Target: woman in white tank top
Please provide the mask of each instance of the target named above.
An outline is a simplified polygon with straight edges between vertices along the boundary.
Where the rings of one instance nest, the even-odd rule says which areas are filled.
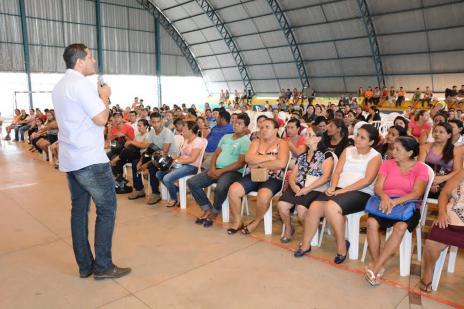
[[[335,263],[340,264],[345,260],[350,245],[348,241],[345,241],[345,215],[363,211],[367,201],[373,193],[374,181],[377,175],[382,161],[381,156],[373,147],[377,144],[379,137],[378,130],[373,126],[369,124],[365,124],[359,129],[355,138],[355,146],[351,146],[345,149],[341,155],[333,174],[330,187],[313,202],[311,204],[306,216],[304,224],[304,232],[302,244],[294,254],[296,258],[304,255],[311,250],[310,242],[319,225],[320,219],[325,217],[334,230],[337,246],[337,254],[334,260]]]

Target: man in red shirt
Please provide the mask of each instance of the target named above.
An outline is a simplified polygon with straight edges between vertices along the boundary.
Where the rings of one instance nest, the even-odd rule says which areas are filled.
[[[113,124],[111,130],[110,128],[109,137],[110,141],[117,141],[117,147],[111,147],[111,150],[107,154],[108,158],[111,160],[114,156],[119,154],[120,150],[124,147],[124,144],[128,141],[134,140],[135,136],[134,130],[131,125],[125,123],[121,113],[117,112],[113,114]]]
[[[116,112],[113,116],[113,125],[109,133],[109,136],[110,140],[113,140],[120,137],[125,137],[127,141],[128,140],[132,140],[136,137],[135,136],[134,130],[131,125],[125,123],[121,113],[120,112]]]

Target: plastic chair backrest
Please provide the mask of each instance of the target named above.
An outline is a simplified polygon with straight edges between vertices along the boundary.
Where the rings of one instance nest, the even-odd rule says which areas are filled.
[[[208,144],[208,140],[204,138],[202,138],[204,145],[204,146],[201,151],[200,154],[200,158],[201,158],[200,162],[203,163],[204,155]],[[197,172],[197,174],[201,173],[201,165]]]
[[[184,139],[182,135],[174,135],[174,152],[176,155],[180,154],[180,151],[184,142]]]
[[[419,162],[420,164],[424,164],[427,168],[429,178],[427,183],[422,201],[420,209],[421,213],[421,216],[420,223],[422,227],[425,223],[426,217],[427,210],[426,212],[427,206],[427,198],[430,191],[430,189],[434,180],[435,176],[434,170],[428,165],[422,162]]]
[[[289,152],[289,156],[284,172],[282,184],[280,191],[276,194],[280,194],[283,190],[285,183],[288,170],[292,157],[292,154],[290,150]]]
[[[336,166],[338,163],[338,158],[336,154],[334,152],[330,151],[331,154],[332,152],[333,160],[333,165],[331,173],[330,182],[331,184],[333,173],[335,170]]]
[[[380,121],[372,121],[370,124],[374,126],[376,129],[380,130],[380,129],[382,122]]]

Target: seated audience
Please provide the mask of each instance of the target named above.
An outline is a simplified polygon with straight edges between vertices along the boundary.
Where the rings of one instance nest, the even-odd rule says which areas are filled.
[[[419,110],[415,115],[413,120],[409,123],[408,134],[416,138],[421,144],[425,143],[426,137],[428,135],[430,130],[431,130],[432,126],[429,120],[430,120],[430,115],[427,111],[423,110]]]
[[[320,195],[310,204],[304,223],[303,239],[298,248],[294,253],[295,257],[300,257],[311,251],[311,241],[319,226],[321,218],[325,217],[335,233],[337,253],[334,259],[335,264],[339,264],[345,261],[350,245],[350,244],[345,238],[345,216],[349,214],[356,213],[364,210],[367,201],[373,193],[374,184],[373,183],[378,173],[382,161],[380,155],[374,148],[378,141],[379,137],[379,133],[377,129],[369,124],[365,124],[359,129],[355,138],[355,145],[345,149],[341,155],[333,173],[330,186],[324,193]]]
[[[407,132],[403,127],[398,125],[393,125],[395,126],[390,127],[387,134],[384,142],[381,146],[379,151],[381,155],[383,160],[388,160],[393,159],[393,151],[395,144],[396,139],[401,136],[407,136]]]
[[[260,129],[260,136],[251,143],[250,148],[246,154],[245,158],[249,168],[251,168],[251,173],[237,182],[233,183],[229,189],[228,195],[231,213],[234,220],[227,231],[230,234],[234,234],[240,230],[244,234],[248,234],[254,231],[263,219],[271,201],[273,196],[281,190],[285,169],[288,163],[289,157],[289,150],[287,142],[277,137],[278,126],[274,119],[265,119],[262,123]],[[241,208],[241,198],[251,191],[257,191],[256,217],[244,227],[242,223]],[[267,172],[268,178],[266,181],[252,181],[252,174],[255,172]]]
[[[261,115],[257,117],[256,130],[251,134],[250,139],[252,141],[256,139],[259,139],[260,135],[260,129],[265,120],[269,119],[268,118],[268,117],[264,115]]]
[[[19,109],[15,109],[15,115],[14,115],[10,125],[6,127],[6,130],[7,134],[4,139],[5,140],[11,140],[10,134],[12,130],[16,129],[15,128],[21,120],[22,114],[21,116],[21,112]]]
[[[304,135],[299,135],[299,131],[301,127],[300,121],[297,119],[291,118],[287,123],[285,130],[286,134],[285,140],[288,142],[288,146],[292,154],[292,158],[296,158],[306,150],[305,139]]]
[[[150,121],[152,128],[149,132],[146,140],[141,141],[141,149],[145,149],[152,148],[152,150],[161,150],[163,154],[173,154],[178,155],[175,152],[177,148],[175,144],[174,135],[170,129],[164,127],[161,114],[154,112],[150,116]],[[152,205],[158,203],[161,199],[159,188],[159,182],[156,176],[158,170],[152,161],[145,162],[141,158],[136,164],[132,164],[132,174],[133,184],[135,191],[139,192],[139,196],[145,196],[141,173],[148,170],[148,176],[150,180],[151,190],[151,194],[147,200],[147,204]],[[134,195],[131,199],[135,199]]]
[[[178,206],[178,198],[177,200],[178,187],[174,184],[177,180],[183,177],[196,174],[201,166],[201,161],[202,159],[201,154],[205,148],[205,140],[197,136],[199,129],[198,125],[192,121],[186,121],[182,134],[184,138],[184,142],[181,148],[179,156],[175,156],[174,167],[171,171],[158,171],[156,174],[156,178],[164,184],[168,190],[169,194],[169,200],[165,206],[168,207],[173,207]]]
[[[418,160],[424,162],[431,167],[435,172],[436,177],[434,179],[429,195],[430,198],[438,198],[440,192],[447,180],[459,172],[462,168],[462,156],[458,148],[453,146],[452,139],[452,127],[447,123],[443,123],[436,124],[433,130],[434,143],[426,144],[421,145]]]
[[[321,136],[322,137],[327,130],[327,123],[328,123],[327,119],[323,116],[317,116],[313,124],[313,130],[317,136]]]
[[[113,174],[118,182],[122,181],[124,165],[127,163],[131,163],[132,167],[136,167],[137,163],[140,159],[146,142],[147,140],[149,125],[148,121],[145,119],[140,119],[137,123],[137,132],[135,136],[134,140],[129,140],[125,142],[124,147],[119,154],[117,154],[112,158],[111,162]],[[144,190],[139,190],[135,189],[128,197],[130,200],[145,196]],[[137,175],[133,176],[134,187],[136,181]]]
[[[452,132],[452,143],[453,143],[455,147],[464,145],[464,135],[462,135],[463,131],[463,123],[462,121],[457,119],[452,119],[454,120],[449,120],[448,122],[451,126],[453,131]]]
[[[208,143],[205,152],[204,157],[203,168],[208,169],[210,165],[211,159],[216,149],[219,142],[224,135],[233,133],[233,128],[230,122],[230,117],[231,119],[230,113],[222,109],[218,112],[218,116],[216,118],[216,124],[211,130],[207,137]]]
[[[197,117],[196,122],[199,127],[200,131],[199,136],[203,138],[207,138],[210,133],[211,130],[208,126],[206,121],[204,117]]]
[[[47,116],[47,120],[42,128],[37,132],[32,134],[31,138],[32,138],[31,142],[34,147],[41,153],[43,151],[47,151],[48,146],[52,144],[58,140],[58,128],[57,124],[53,110],[49,110],[46,114]]]
[[[407,119],[402,116],[397,116],[394,120],[393,125],[395,126],[399,126],[403,127],[406,131],[408,133],[409,123],[408,119]]]
[[[424,292],[432,292],[432,279],[436,262],[441,252],[448,246],[455,246],[460,248],[464,248],[464,193],[464,170],[461,171],[448,180],[446,185],[441,192],[438,201],[438,218],[433,222],[433,226],[425,242],[424,256],[422,277],[420,283],[420,289]]]
[[[285,232],[280,241],[283,243],[288,243],[295,231],[294,227],[291,224],[290,210],[295,206],[299,219],[303,223],[309,205],[323,192],[327,189],[334,164],[334,153],[329,151],[325,148],[325,144],[319,142],[320,138],[316,137],[314,133],[308,137],[308,150],[298,156],[295,167],[288,178],[288,185],[282,194],[278,204],[279,213],[283,223]]]
[[[110,160],[115,156],[119,154],[119,152],[123,147],[126,141],[130,141],[135,138],[135,134],[133,129],[131,125],[125,123],[121,113],[116,111],[113,115],[113,120],[111,128],[109,131],[109,141],[117,141],[118,147],[110,150],[107,155]]]
[[[412,137],[407,136],[397,137],[393,144],[392,158],[383,162],[380,168],[375,185],[374,191],[376,195],[380,200],[379,210],[387,214],[391,213],[391,209],[411,200],[422,200],[428,180],[428,171],[426,165],[421,162],[417,162],[415,159],[419,152],[419,143]],[[411,218],[403,221],[390,219],[370,214],[367,223],[367,239],[369,252],[372,260],[366,268],[365,275],[366,280],[373,286],[380,284],[381,278],[384,272],[384,266],[387,261],[398,249],[406,230],[412,233],[420,222],[421,214],[420,209],[416,208]],[[380,246],[380,236],[379,229],[385,229],[393,227],[392,234],[385,243],[381,253]]]
[[[245,130],[250,123],[250,119],[246,113],[237,114],[237,119],[233,125],[234,134],[225,134],[221,139],[214,153],[211,158],[211,165],[209,169],[189,179],[187,183],[194,199],[203,211],[202,215],[196,219],[195,224],[201,224],[205,227],[210,227],[222,209],[222,205],[227,198],[228,190],[232,183],[236,182],[242,177],[243,167],[245,164],[245,155],[249,148],[250,142]],[[214,196],[214,201],[212,205],[203,190],[214,183],[217,184]]]
[[[320,143],[324,144],[320,148],[326,149],[335,153],[339,157],[345,148],[349,145],[350,141],[348,137],[348,129],[345,124],[343,120],[337,119],[331,119],[328,123],[326,132],[322,136]]]

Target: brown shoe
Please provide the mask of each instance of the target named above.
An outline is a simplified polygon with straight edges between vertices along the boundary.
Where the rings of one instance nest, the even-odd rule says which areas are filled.
[[[149,205],[153,205],[159,202],[160,200],[161,202],[161,198],[159,194],[152,194],[148,197],[147,204]]]
[[[140,198],[145,197],[145,191],[143,190],[139,190],[141,191],[133,191],[130,195],[129,193],[128,199],[130,200],[134,200]]]
[[[97,274],[96,272],[94,275],[94,279],[97,280],[111,279],[123,277],[131,272],[131,268],[122,268],[117,266],[113,264],[113,265],[110,269],[103,273]]]

